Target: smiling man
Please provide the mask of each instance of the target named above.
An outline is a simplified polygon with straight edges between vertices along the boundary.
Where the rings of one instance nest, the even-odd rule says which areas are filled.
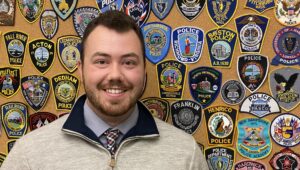
[[[133,170],[208,170],[206,162],[197,144],[192,136],[164,122],[152,117],[151,113],[138,101],[144,90],[146,79],[145,59],[143,38],[139,28],[130,17],[119,11],[111,11],[100,15],[87,26],[82,41],[82,47],[81,60],[79,64],[79,71],[86,93],[77,100],[70,114],[42,128],[36,130],[18,140],[2,165],[2,169],[12,170],[17,169],[27,170],[48,169],[100,169]]]

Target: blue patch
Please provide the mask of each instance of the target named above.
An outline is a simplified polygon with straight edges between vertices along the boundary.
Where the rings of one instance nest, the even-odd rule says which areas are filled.
[[[236,26],[239,36],[240,48],[242,53],[255,52],[260,52],[263,42],[265,34],[269,21],[269,19],[265,17],[259,15],[255,15],[251,14],[252,15],[247,15],[241,16],[235,19]]]
[[[237,37],[237,34],[233,31],[229,29],[223,28],[219,28],[221,29],[215,29],[211,30],[206,33],[206,38],[208,46],[208,48],[210,56],[211,64],[213,67],[230,68],[233,54]]]
[[[146,54],[147,59],[154,64],[155,64],[161,61],[166,57],[169,50],[170,44],[171,31],[171,27],[165,24],[158,22],[151,22],[153,23],[148,23],[142,26],[141,29],[143,33],[145,46]]]
[[[204,31],[199,28],[190,26],[188,27],[179,27],[172,31],[172,41],[173,51],[178,61],[186,63],[193,63],[197,62],[200,58],[202,52],[204,40]]]
[[[151,8],[151,1],[149,0],[124,0],[123,10],[125,13],[133,18],[138,26],[142,26],[145,23],[149,16]]]
[[[238,135],[237,139],[238,141],[236,147],[237,147],[237,151],[244,157],[251,159],[261,159],[266,157],[271,153],[272,145],[272,144],[269,133],[270,122],[267,121],[263,119],[255,118],[246,118],[241,120],[240,121],[239,119],[237,129],[238,127]]]
[[[161,98],[170,99],[181,99],[182,97],[183,92],[184,88],[186,71],[187,70],[186,65],[177,61],[173,60],[168,60],[159,63],[156,65],[158,78],[159,86],[159,90],[160,96]]]
[[[215,100],[219,93],[221,88],[222,78],[222,73],[215,69],[210,67],[199,67],[194,69],[189,72],[189,84],[190,92],[194,100],[195,100],[201,104],[204,109],[208,106]]]
[[[6,133],[9,139],[10,138],[19,138],[25,134],[27,130],[28,120],[28,114],[26,105],[22,103],[18,102],[10,102],[2,105],[1,109],[2,113],[1,115],[2,119],[2,122]]]
[[[275,5],[274,0],[247,0],[246,5],[246,7],[254,10],[260,13],[262,13],[267,10],[270,9],[272,9]]]
[[[102,12],[100,13],[103,13],[107,11],[113,10],[117,10],[120,11],[122,9],[123,5],[123,0],[96,0],[96,2],[100,11]]]
[[[99,10],[97,8],[91,7],[82,7],[75,9],[75,10],[73,14],[73,22],[75,29],[77,33],[80,37],[84,37],[83,36],[84,31],[89,23],[99,15]]]
[[[174,3],[174,0],[152,0],[152,4],[151,7],[152,11],[155,15],[155,16],[161,20],[162,20],[167,17],[167,16],[170,12]]]
[[[208,0],[207,5],[207,10],[210,16],[210,17],[217,26],[221,27],[227,24],[232,18],[236,10],[237,6],[237,0]]]
[[[233,148],[227,147],[211,147],[206,149],[205,150],[205,158],[207,162],[208,166],[210,170],[231,170],[235,161],[235,151]]]
[[[273,48],[276,54],[275,58],[272,60],[271,64],[276,66],[280,64],[287,65],[300,65],[300,29],[296,27],[286,27],[278,31],[273,40]]]

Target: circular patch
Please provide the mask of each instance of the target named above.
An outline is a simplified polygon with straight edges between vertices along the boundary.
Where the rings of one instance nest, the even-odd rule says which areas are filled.
[[[9,110],[6,114],[4,120],[4,121],[8,128],[12,130],[13,131],[19,131],[24,128],[26,124],[25,120],[26,120],[22,111],[16,108]]]
[[[245,95],[245,89],[242,84],[238,81],[234,80],[229,80],[222,86],[221,91],[221,96],[224,102],[228,104],[234,105],[238,104],[244,99]]]
[[[247,46],[254,46],[261,42],[261,41],[263,37],[263,32],[261,28],[258,25],[254,24],[250,24],[250,23],[246,25],[241,29],[240,35],[240,39],[244,45],[245,44]]]
[[[24,47],[23,43],[19,40],[17,39],[13,39],[15,40],[10,41],[7,47],[8,49],[9,56],[10,54],[13,57],[19,57],[23,55],[24,51]]]
[[[62,81],[58,83],[55,89],[55,94],[58,100],[62,102],[67,103],[71,102],[75,98],[76,94],[76,89],[73,83],[69,81]]]
[[[230,135],[234,128],[233,125],[233,121],[229,115],[225,113],[221,112],[216,112],[218,113],[213,114],[208,121],[208,128],[211,134],[216,137],[219,138],[224,138]]]
[[[229,58],[231,53],[231,49],[232,50],[229,43],[225,41],[218,41],[212,45],[211,52],[212,56],[217,60],[223,61]]]

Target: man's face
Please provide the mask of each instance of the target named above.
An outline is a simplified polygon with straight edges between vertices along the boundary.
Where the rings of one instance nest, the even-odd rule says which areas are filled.
[[[143,90],[146,77],[145,74],[145,67],[143,57],[142,47],[138,37],[134,31],[132,30],[123,33],[119,33],[111,29],[109,29],[103,26],[97,26],[90,34],[86,40],[84,55],[84,62],[79,64],[80,73],[87,96],[87,103],[96,113],[114,117],[121,116],[133,110],[137,100],[140,96]]]

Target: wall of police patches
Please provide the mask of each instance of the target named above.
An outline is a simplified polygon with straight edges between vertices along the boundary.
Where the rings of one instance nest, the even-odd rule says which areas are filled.
[[[32,5],[13,0],[0,0],[0,29],[1,33],[0,56],[0,101],[1,107],[0,162],[3,161],[16,140],[25,134],[50,122],[69,112],[76,97],[84,93],[77,73],[75,64],[78,59],[81,39],[84,23],[98,14],[99,10],[118,9],[123,5],[125,10],[135,16],[144,33],[146,46],[148,79],[145,92],[141,99],[154,115],[194,136],[204,152],[208,163],[211,169],[240,169],[254,166],[260,169],[283,169],[283,166],[299,169],[300,165],[299,151],[300,133],[300,97],[300,71],[299,67],[300,59],[299,1],[279,0],[275,2],[271,0],[260,1],[256,0],[207,0],[191,1],[153,0],[151,4],[145,1],[101,1],[98,5],[95,1],[49,1],[37,0]],[[133,10],[144,7],[144,12]]]

